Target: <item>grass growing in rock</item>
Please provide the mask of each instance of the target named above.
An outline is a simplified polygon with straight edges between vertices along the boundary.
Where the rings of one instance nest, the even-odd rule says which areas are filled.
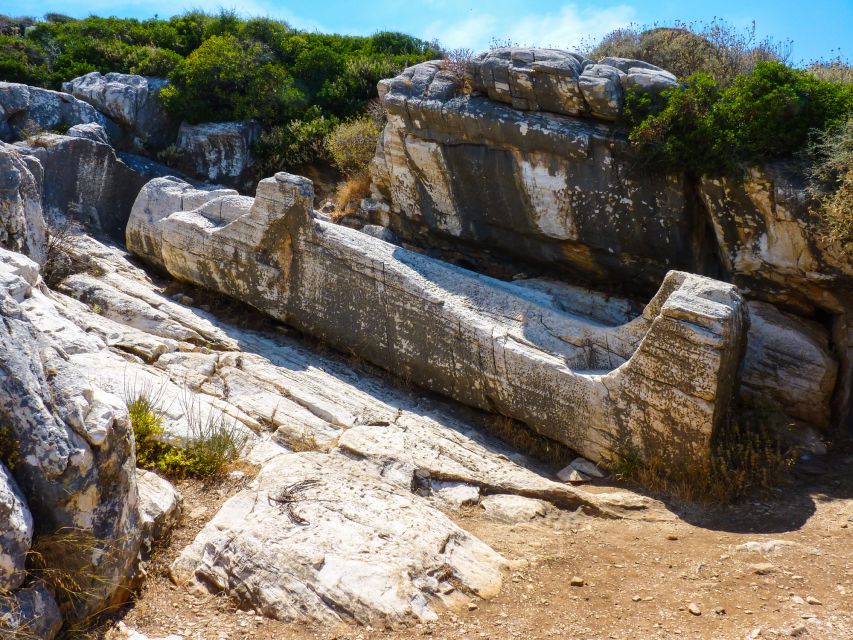
[[[768,428],[761,423],[761,417],[749,412],[744,412],[713,439],[710,456],[699,460],[678,464],[662,457],[641,458],[635,447],[625,443],[616,448],[607,466],[617,479],[636,483],[654,492],[691,502],[710,504],[726,504],[737,500],[752,492],[771,489],[782,481],[796,459],[796,450],[787,446]]]
[[[132,387],[125,390],[125,400],[133,429],[136,447],[137,466],[174,478],[192,477],[202,479],[214,479],[223,475],[237,460],[248,436],[239,429],[236,422],[216,410],[204,411],[193,394],[187,389],[179,401],[189,428],[184,446],[176,446],[165,442],[165,418],[162,410],[163,388],[147,383],[136,388]]]

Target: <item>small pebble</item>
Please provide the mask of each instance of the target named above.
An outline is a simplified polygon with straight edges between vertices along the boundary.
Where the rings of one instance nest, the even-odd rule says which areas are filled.
[[[687,608],[689,612],[690,613],[695,616],[700,616],[701,614],[701,610],[699,606],[695,603],[690,603]]]
[[[775,571],[775,567],[769,563],[758,563],[750,566],[750,568],[755,574],[760,575],[767,575]]]
[[[476,603],[472,602],[471,601],[468,605],[468,609],[469,611],[473,611],[478,609],[478,605]]]
[[[576,587],[580,587],[584,586],[585,582],[583,578],[578,576],[573,576],[570,581],[570,585]]]
[[[806,602],[810,605],[822,605],[823,603],[818,599],[810,595],[806,597]]]

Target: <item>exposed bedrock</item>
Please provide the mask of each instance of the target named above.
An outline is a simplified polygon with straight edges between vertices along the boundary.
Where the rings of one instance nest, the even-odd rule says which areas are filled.
[[[152,150],[161,149],[174,142],[177,134],[178,124],[165,110],[160,103],[159,93],[169,82],[162,78],[145,77],[132,74],[92,72],[63,83],[63,90],[77,98],[90,104],[120,125],[129,134],[131,146],[140,146]]]
[[[71,361],[71,354],[85,348],[92,340],[58,310],[51,299],[38,286],[38,265],[20,254],[0,249],[0,316],[0,426],[3,430],[3,454],[32,516],[34,542],[50,567],[56,562],[72,569],[79,579],[79,596],[65,603],[64,615],[69,619],[87,615],[123,594],[121,588],[128,581],[139,547],[133,448],[129,419],[122,400],[90,382]]]
[[[464,83],[439,62],[422,63],[379,85],[388,116],[372,166],[373,200],[365,209],[369,221],[389,227],[402,241],[434,250],[440,248],[470,264],[506,271],[542,272],[571,281],[582,280],[599,289],[648,296],[671,268],[732,281],[750,298],[771,303],[802,318],[787,323],[786,333],[799,332],[798,342],[812,341],[815,320],[830,343],[823,351],[831,358],[823,373],[835,370],[833,390],[819,395],[820,413],[831,417],[810,422],[817,427],[853,425],[849,411],[853,373],[853,343],[849,338],[853,305],[853,250],[825,237],[810,210],[801,170],[789,162],[746,169],[744,180],[690,178],[635,170],[627,143],[584,87],[595,81],[600,96],[610,95],[618,111],[626,87],[655,92],[669,85],[662,72],[631,60],[606,59],[594,64],[574,54],[552,50],[511,49],[481,56],[470,63]],[[804,372],[789,378],[795,389],[811,385]],[[788,416],[800,421],[796,410]]]
[[[714,428],[727,417],[747,330],[744,305],[735,287],[700,276],[671,271],[640,317],[615,327],[558,308],[550,296],[461,269],[314,217],[312,183],[304,178],[281,173],[260,182],[255,200],[226,192],[199,191],[173,178],[154,179],[141,190],[127,228],[127,248],[179,278],[233,296],[337,347],[355,353],[403,377],[472,406],[504,413],[596,460],[605,458],[618,446],[635,446],[641,454],[684,459],[705,455]]]
[[[133,154],[116,152],[111,145],[102,142],[101,128],[90,126],[86,129],[79,127],[68,135],[42,134],[37,142],[21,142],[5,147],[5,151],[18,154],[21,160],[37,166],[31,169],[39,176],[38,190],[41,195],[43,213],[50,218],[69,219],[79,222],[95,235],[105,235],[119,241],[123,240],[127,220],[135,198],[144,184],[154,177],[174,174],[175,170]],[[7,154],[0,151],[0,163],[15,161],[4,159]],[[38,230],[28,236],[36,241],[39,237]]]
[[[115,145],[121,137],[121,129],[91,105],[66,93],[16,83],[0,82],[0,140],[10,142],[23,139],[40,133],[59,129],[64,131],[77,124],[96,123],[104,127]]]
[[[252,120],[243,122],[225,122],[196,124],[182,123],[178,132],[176,151],[179,167],[187,174],[200,180],[221,184],[247,191],[254,186],[250,177],[251,169],[254,164],[252,148],[260,136],[260,125]]]

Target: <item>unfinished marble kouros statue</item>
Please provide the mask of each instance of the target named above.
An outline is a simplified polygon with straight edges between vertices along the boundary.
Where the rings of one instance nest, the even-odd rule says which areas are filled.
[[[313,211],[313,184],[306,178],[281,173],[260,182],[254,200],[227,189],[201,191],[173,177],[149,181],[136,200],[127,229],[128,249],[178,278],[232,296],[340,349],[354,353],[406,379],[475,407],[507,415],[595,460],[606,459],[616,447],[629,446],[642,455],[674,460],[706,455],[712,434],[726,417],[743,348],[746,314],[736,287],[701,276],[671,271],[641,315],[619,326],[564,310],[545,292],[493,279],[401,248],[323,219]]]

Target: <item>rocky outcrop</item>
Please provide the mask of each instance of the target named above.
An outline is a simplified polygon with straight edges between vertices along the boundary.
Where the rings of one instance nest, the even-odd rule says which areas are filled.
[[[7,440],[13,447],[3,453],[15,457],[13,473],[35,522],[35,540],[47,562],[60,561],[67,567],[73,563],[80,587],[80,597],[64,604],[69,617],[84,616],[113,599],[127,580],[139,547],[132,437],[124,402],[90,382],[71,361],[70,354],[85,348],[91,342],[37,287],[38,265],[23,256],[0,249],[0,272],[4,286],[0,292],[0,312],[4,320],[0,334],[0,423],[10,431]]]
[[[372,166],[373,198],[364,208],[364,220],[385,226],[403,241],[497,273],[542,273],[628,296],[646,296],[669,269],[677,268],[734,282],[750,298],[771,303],[802,318],[785,322],[785,335],[799,334],[795,341],[816,357],[808,361],[822,373],[815,384],[805,368],[797,372],[785,359],[771,358],[764,363],[764,391],[778,397],[769,404],[790,409],[783,414],[799,421],[803,412],[794,408],[811,391],[818,392],[807,423],[816,427],[853,425],[849,411],[853,373],[853,349],[849,337],[853,307],[853,252],[825,238],[809,209],[801,171],[789,162],[748,169],[743,181],[636,172],[626,140],[611,123],[628,88],[655,93],[675,82],[670,74],[639,61],[607,58],[595,64],[575,54],[555,50],[505,49],[482,55],[471,63],[464,82],[438,61],[414,66],[396,78],[379,82],[388,117]],[[814,320],[823,325],[817,332],[830,338],[828,347],[815,335]],[[783,378],[789,391],[768,388]],[[791,392],[799,394],[799,401],[778,399]]]
[[[411,68],[382,87],[388,117],[372,167],[374,196],[388,205],[387,219],[374,221],[389,226],[402,240],[426,246],[446,247],[472,256],[472,248],[488,248],[474,255],[483,263],[487,253],[501,256],[491,262],[523,261],[549,273],[599,283],[603,279],[627,281],[645,293],[653,291],[670,268],[709,273],[714,258],[702,249],[708,231],[692,206],[684,178],[632,171],[627,141],[617,136],[611,126],[590,118],[574,118],[546,112],[520,110],[477,93],[461,94],[454,76],[439,63],[424,63]]]
[[[251,121],[245,122],[233,122],[194,124],[181,123],[176,144],[176,152],[178,156],[178,167],[187,174],[203,181],[220,184],[246,191],[252,186],[249,169],[254,165],[252,148],[260,136],[260,127],[258,123]]]
[[[112,147],[89,136],[79,137],[79,130],[72,136],[52,134],[42,135],[37,144],[21,142],[14,145],[18,152],[36,159],[39,163],[42,176],[41,196],[44,214],[51,218],[68,219],[80,222],[95,235],[105,235],[117,240],[122,239],[132,205],[141,187],[153,177],[175,174],[174,170],[158,163],[129,154],[117,154]]]
[[[614,120],[620,115],[626,90],[631,89],[643,92],[657,92],[676,85],[676,77],[661,68],[641,61],[621,58],[604,58],[596,64],[579,54],[555,49],[499,48],[477,56],[466,66],[465,75],[473,89],[486,95],[493,101],[509,104],[517,110],[540,111],[573,116],[588,115],[607,120]],[[431,86],[428,96],[433,97]]]
[[[489,598],[498,594],[507,562],[492,549],[454,524],[450,519],[411,492],[382,478],[375,468],[339,455],[303,453],[279,456],[266,464],[253,485],[230,500],[171,566],[171,574],[180,585],[195,579],[215,591],[225,590],[262,614],[281,620],[389,624],[436,619],[435,605],[456,606],[469,602],[472,595]]]
[[[174,142],[177,134],[178,124],[163,108],[159,99],[159,93],[169,82],[161,78],[148,78],[132,74],[91,72],[63,84],[63,90],[77,98],[90,104],[124,128],[136,145],[151,150],[159,150]]]
[[[0,593],[11,591],[21,585],[25,577],[25,565],[26,555],[30,548],[33,532],[33,521],[28,507],[14,479],[4,463],[0,460]],[[8,427],[3,427],[3,434],[0,438],[3,444],[3,457],[9,459],[10,463],[15,464],[18,456],[12,456],[5,449],[11,446],[10,433],[7,433]]]
[[[13,251],[23,253],[39,263],[44,261],[47,251],[47,230],[41,205],[42,167],[30,158],[25,157],[11,146],[0,143],[0,223],[0,245]]]
[[[0,140],[7,142],[17,141],[39,133],[60,130],[64,131],[77,124],[98,123],[107,130],[113,143],[118,142],[120,135],[119,128],[91,105],[68,94],[17,83],[0,82]]]
[[[504,413],[596,460],[606,458],[619,446],[635,446],[640,454],[684,460],[706,455],[713,431],[727,416],[746,329],[740,297],[731,285],[672,271],[641,316],[624,325],[608,327],[556,308],[548,297],[437,261],[313,217],[313,187],[308,179],[279,174],[260,183],[255,200],[224,193],[198,191],[175,179],[154,180],[143,189],[133,209],[127,232],[127,248],[179,278],[233,296],[341,349],[350,349],[367,359],[413,381],[475,407]]]

